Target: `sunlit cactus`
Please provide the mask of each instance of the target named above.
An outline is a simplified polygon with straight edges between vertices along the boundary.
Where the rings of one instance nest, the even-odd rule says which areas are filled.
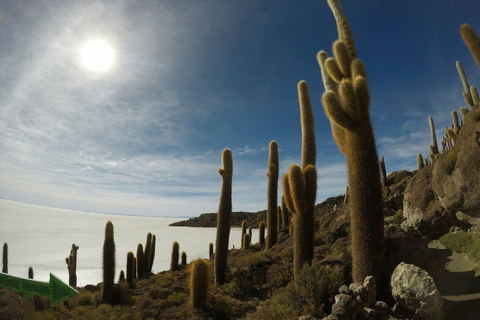
[[[172,245],[171,262],[170,267],[170,271],[177,271],[179,266],[179,245],[177,241],[174,241]]]
[[[232,211],[232,186],[233,164],[231,149],[224,149],[222,153],[222,164],[223,168],[218,171],[222,178],[222,183],[220,200],[217,218],[217,228],[215,250],[215,264],[214,271],[215,283],[218,285],[225,283],[226,279],[225,275],[227,268],[227,262]]]
[[[421,153],[418,153],[417,156],[417,164],[418,170],[419,170],[423,169],[424,165],[424,161]]]
[[[350,53],[348,64],[344,55],[339,56],[338,50],[334,50],[334,61],[326,64],[327,58],[325,52],[320,52],[317,56],[322,72],[322,77],[326,91],[321,98],[324,110],[332,125],[332,133],[339,149],[347,158],[349,182],[349,201],[351,221],[352,253],[353,263],[353,281],[362,283],[366,276],[374,276],[376,282],[382,292],[386,287],[384,267],[385,263],[385,245],[383,235],[383,209],[382,188],[380,180],[380,171],[374,137],[370,119],[369,110],[370,98],[367,77],[363,64],[357,57],[352,34],[348,23],[338,0],[328,0],[329,5],[335,17],[340,40]],[[330,77],[330,68],[334,63],[350,66],[350,74],[346,71],[342,73],[342,79]],[[334,46],[341,48],[337,41]],[[295,228],[294,237],[297,229]]]
[[[266,250],[271,248],[276,244],[277,238],[277,201],[278,183],[279,167],[278,150],[278,146],[275,141],[271,141],[269,147],[268,172],[268,190],[267,213],[267,229]]]
[[[194,261],[191,268],[191,272],[189,285],[190,289],[190,302],[192,307],[197,309],[201,309],[205,308],[207,300],[208,289],[209,285],[208,276],[208,265],[204,260],[199,259],[199,260]]]
[[[458,135],[461,128],[459,124],[458,115],[456,111],[454,111],[456,110],[452,111],[452,116],[454,128],[453,130],[456,135]]]
[[[480,69],[480,41],[477,35],[473,29],[467,24],[463,24],[460,28],[460,32],[462,37],[464,41],[468,47],[477,64]]]
[[[431,144],[430,153],[434,155],[437,154],[439,154],[439,152],[436,135],[434,122],[433,117],[429,116],[428,118],[431,132]]]
[[[113,295],[115,272],[115,251],[114,232],[113,223],[110,221],[108,221],[105,228],[105,238],[103,248],[103,284],[102,297],[104,302],[111,304],[113,303]]]

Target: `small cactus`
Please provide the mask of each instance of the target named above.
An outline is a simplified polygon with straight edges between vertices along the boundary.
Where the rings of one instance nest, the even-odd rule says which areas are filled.
[[[146,243],[144,249],[144,263],[143,268],[144,268],[143,272],[145,273],[149,273],[150,271],[151,256],[152,238],[152,234],[149,232],[147,235]]]
[[[452,116],[454,128],[453,130],[456,135],[458,135],[461,128],[459,124],[458,117],[458,115],[456,111],[452,111]]]
[[[265,244],[265,222],[263,221],[262,220],[259,224],[259,241],[260,247],[263,247]]]
[[[244,245],[244,249],[246,250],[250,248],[250,236],[247,232],[246,234],[245,232],[243,240]]]
[[[77,286],[77,277],[76,273],[77,265],[77,252],[79,248],[80,247],[73,244],[72,245],[69,257],[66,258],[66,263],[68,268],[69,276],[69,285],[75,287]]]
[[[113,299],[114,279],[115,275],[115,251],[114,232],[113,223],[110,221],[108,221],[105,228],[105,238],[103,248],[103,288],[102,292],[103,302],[111,304],[114,302]]]
[[[430,149],[430,153],[434,155],[437,154],[439,154],[439,151],[436,136],[434,121],[432,117],[430,115],[428,118],[431,131],[431,139],[432,143]]]
[[[184,268],[187,264],[187,256],[185,252],[183,251],[182,250],[181,257],[181,264]]]
[[[129,252],[127,253],[127,257],[126,274],[127,272],[126,279],[128,284],[132,284],[133,283],[134,275],[134,256],[133,252]]]
[[[214,249],[213,243],[210,243],[209,248],[209,259],[213,259]]]
[[[343,204],[346,205],[348,203],[349,195],[349,188],[347,184],[345,187],[345,195]]]
[[[138,244],[137,249],[136,261],[137,261],[136,265],[137,273],[137,278],[140,279],[142,278],[144,271],[143,273],[144,267],[144,253],[143,246],[142,244]]]
[[[243,243],[244,236],[247,230],[247,221],[245,220],[243,220],[241,226],[242,230],[241,228],[241,248],[244,248],[244,241]]]
[[[8,272],[8,243],[5,242],[3,246],[3,263],[2,272],[7,274]]]
[[[228,253],[230,229],[231,225],[232,207],[232,183],[233,167],[232,154],[230,149],[224,149],[222,153],[222,162],[223,168],[219,170],[219,173],[222,177],[222,183],[220,200],[217,218],[216,249],[215,247],[215,269],[214,267],[215,282],[218,286],[226,282],[227,261]]]
[[[190,281],[190,302],[193,308],[198,309],[202,309],[206,307],[208,288],[209,283],[208,278],[208,264],[200,259],[193,262],[191,270]]]
[[[179,246],[178,242],[174,241],[172,247],[171,260],[170,271],[176,271],[178,270],[179,256]]]
[[[34,279],[34,272],[32,267],[30,266],[28,270],[28,278],[30,279]]]
[[[152,271],[155,255],[156,245],[156,235],[154,235],[153,234],[152,239],[150,258],[150,263],[149,272],[153,272]]]
[[[119,282],[125,282],[125,274],[123,270],[121,270],[119,276]]]
[[[384,157],[381,157],[380,163],[380,167],[382,176],[382,183],[384,190],[387,188],[387,177],[385,163]]]
[[[419,170],[423,169],[424,165],[424,163],[423,158],[421,153],[418,153],[417,156],[417,162],[418,170]]]

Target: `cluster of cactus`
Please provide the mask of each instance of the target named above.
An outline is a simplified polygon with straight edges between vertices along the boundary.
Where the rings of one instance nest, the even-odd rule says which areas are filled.
[[[218,285],[225,283],[226,279],[228,247],[231,223],[232,209],[232,186],[233,164],[231,149],[224,149],[222,153],[222,166],[224,167],[219,170],[222,180],[221,193],[217,218],[217,226],[215,256],[215,264],[214,271],[215,283]]]
[[[70,256],[66,258],[66,263],[68,268],[69,278],[69,285],[74,287],[77,286],[77,277],[76,273],[77,265],[77,252],[79,248],[80,247],[73,244],[72,245],[71,250],[69,255]]]
[[[2,272],[4,273],[8,273],[8,243],[5,242],[3,246],[3,261]]]
[[[115,253],[114,230],[113,223],[110,221],[108,221],[105,228],[105,238],[103,248],[103,284],[102,297],[104,302],[111,304],[114,302],[113,299],[114,281],[115,273]]]
[[[349,199],[351,222],[353,281],[360,282],[367,276],[374,276],[381,293],[386,287],[384,267],[385,263],[385,244],[383,236],[383,199],[379,165],[374,136],[370,120],[369,109],[369,93],[366,70],[363,63],[357,56],[353,38],[349,25],[338,0],[327,0],[337,22],[337,27],[339,38],[333,45],[333,57],[329,58],[326,52],[321,51],[317,56],[321,69],[325,92],[322,96],[322,102],[325,112],[331,123],[333,137],[339,149],[347,158],[349,184],[350,190]]]
[[[208,263],[201,259],[194,261],[191,268],[191,272],[189,285],[190,293],[190,302],[192,307],[198,309],[204,309],[206,305],[207,301],[207,296],[209,284],[208,276],[209,272],[208,267]]]
[[[278,147],[277,143],[275,141],[271,141],[269,147],[268,172],[268,190],[267,213],[267,230],[266,249],[270,249],[276,244],[277,240],[277,209],[277,200],[279,168]]]

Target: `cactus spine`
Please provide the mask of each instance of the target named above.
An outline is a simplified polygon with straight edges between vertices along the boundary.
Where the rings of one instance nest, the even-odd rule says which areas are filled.
[[[277,203],[278,181],[279,168],[278,151],[278,146],[275,141],[271,141],[269,147],[268,178],[268,193],[267,216],[267,232],[266,249],[270,249],[276,244],[277,238]]]
[[[208,264],[200,259],[193,262],[191,271],[190,282],[190,302],[193,308],[201,309],[205,308],[207,299],[208,287],[209,282],[208,279]]]
[[[170,271],[176,271],[178,270],[179,254],[179,246],[178,242],[174,241],[172,247],[171,260]]]
[[[185,267],[187,264],[187,256],[185,252],[183,251],[182,250],[181,257],[181,265]]]
[[[143,274],[144,266],[144,253],[143,246],[142,244],[138,244],[137,249],[137,254],[136,258],[137,264],[136,262],[137,276],[140,280],[141,279]]]
[[[247,228],[247,221],[245,220],[243,220],[241,226],[242,226],[241,235],[241,248],[244,248],[244,235],[246,234]]]
[[[30,266],[28,270],[28,278],[30,279],[34,279],[34,272],[32,267]]]
[[[77,286],[77,278],[76,274],[77,264],[77,252],[79,248],[80,247],[73,244],[72,245],[69,257],[66,258],[66,263],[68,268],[69,276],[69,285],[75,287]]]
[[[259,241],[260,247],[264,246],[265,242],[265,222],[263,221],[262,220],[259,224]]]
[[[8,273],[8,243],[5,242],[3,246],[3,261],[2,272],[4,273]]]
[[[316,183],[317,176],[315,167],[309,164],[303,171],[298,165],[294,164],[290,166],[288,174],[283,177],[282,182],[286,200],[286,204],[289,210],[294,213],[293,233],[294,239],[294,275],[297,279],[302,268],[305,263],[310,264],[313,258],[314,246],[314,212],[316,193],[317,188]]]
[[[110,221],[108,221],[105,228],[105,238],[103,248],[103,289],[102,293],[103,301],[112,305],[113,301],[114,278],[115,276],[115,251],[114,232],[113,223]]]
[[[127,274],[126,277],[128,285],[133,283],[134,275],[134,256],[133,252],[128,252],[127,255],[127,259],[126,272]]]
[[[338,0],[328,0],[328,3],[334,14],[339,32],[340,41],[344,43],[350,53],[349,64],[345,62],[345,57],[340,57],[334,52],[335,61],[351,67],[351,77],[345,72],[340,83],[338,93],[334,88],[325,86],[326,91],[322,97],[322,103],[327,117],[340,128],[332,131],[334,135],[341,135],[334,138],[339,148],[345,155],[347,159],[350,193],[350,200],[353,270],[353,278],[354,282],[360,282],[368,276],[373,276],[381,293],[386,287],[384,267],[385,261],[385,245],[383,235],[383,208],[382,189],[380,181],[380,171],[374,137],[369,115],[369,92],[366,73],[362,63],[352,51],[353,41],[348,23],[342,11]],[[321,64],[322,69],[329,66]]]
[[[209,248],[209,258],[210,260],[213,259],[214,249],[213,243],[210,243]]]
[[[463,24],[460,28],[460,32],[463,39],[465,43],[468,47],[477,64],[480,69],[480,41],[477,35],[473,29],[467,24]]]
[[[152,239],[152,235],[150,232],[147,234],[146,245],[145,243],[144,254],[144,259],[143,272],[145,273],[149,273],[150,271],[151,255]]]

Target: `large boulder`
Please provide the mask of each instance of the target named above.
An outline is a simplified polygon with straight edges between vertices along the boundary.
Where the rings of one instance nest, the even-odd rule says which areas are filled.
[[[463,118],[463,125],[457,136],[454,147],[444,154],[441,155],[434,166],[432,183],[433,189],[438,198],[440,205],[448,211],[455,213],[460,210],[465,214],[475,217],[480,217],[480,190],[479,186],[480,172],[480,107],[475,107]]]
[[[391,278],[392,295],[395,299],[397,304],[395,308],[397,312],[402,312],[405,316],[417,319],[432,320],[443,320],[444,316],[443,311],[443,298],[438,290],[432,277],[425,271],[413,265],[401,262],[394,271]]]

